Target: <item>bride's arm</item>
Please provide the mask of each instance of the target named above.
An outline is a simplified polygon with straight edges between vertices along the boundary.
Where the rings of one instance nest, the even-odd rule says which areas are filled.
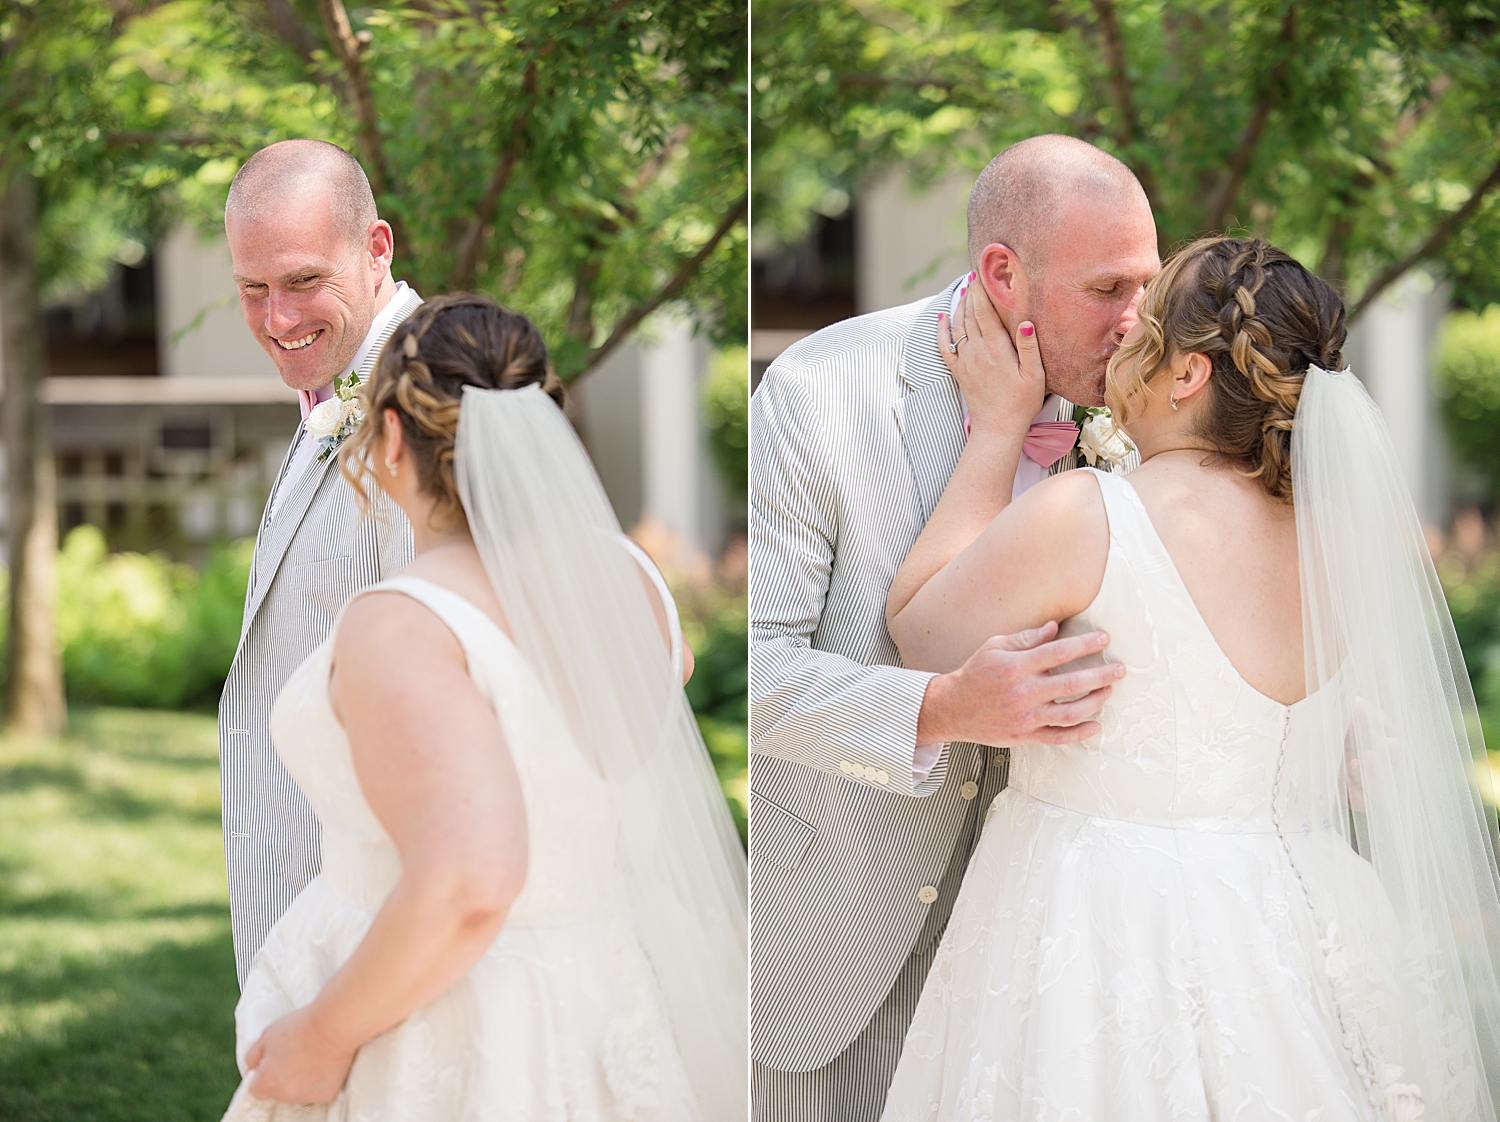
[[[375,593],[356,600],[346,612],[337,635],[330,697],[347,732],[362,792],[400,853],[402,874],[355,951],[310,1004],[273,1023],[247,1054],[247,1066],[259,1068],[250,1093],[283,1101],[331,1101],[342,1086],[357,1048],[447,990],[475,964],[494,940],[524,882],[527,865],[526,818],[519,782],[498,721],[468,676],[464,651],[450,630],[424,606],[398,593]]]
[[[1108,524],[1098,483],[1089,471],[1066,471],[1050,477],[1028,490],[990,522],[973,542],[946,560],[911,593],[906,605],[892,615],[887,626],[906,666],[945,673],[958,668],[993,635],[1010,634],[1074,616],[1092,602],[1102,583],[1108,552]],[[1099,683],[1081,676],[1079,693],[1087,693]]]
[[[888,623],[893,622],[919,588],[959,552],[972,543],[1009,503],[1028,427],[1045,400],[1045,376],[1033,324],[1022,322],[1014,344],[982,285],[976,281],[969,286],[959,310],[961,320],[952,324],[952,337],[961,340],[957,354],[950,349],[948,321],[940,316],[937,348],[961,389],[969,414],[970,431],[965,447],[936,507],[898,571],[888,595],[886,613]]]

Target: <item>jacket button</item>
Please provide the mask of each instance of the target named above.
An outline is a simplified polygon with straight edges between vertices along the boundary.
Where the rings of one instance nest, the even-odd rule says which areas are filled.
[[[929,885],[924,885],[919,889],[917,894],[920,902],[924,904],[931,904],[937,900],[938,896],[938,891],[936,887]]]
[[[968,781],[963,784],[959,792],[962,798],[967,801],[973,800],[977,795],[979,791],[978,785],[972,781]]]

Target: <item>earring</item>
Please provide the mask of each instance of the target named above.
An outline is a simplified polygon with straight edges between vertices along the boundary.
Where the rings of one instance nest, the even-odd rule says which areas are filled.
[[[398,475],[399,463],[391,460],[386,460],[385,463],[389,473],[392,477],[396,477]]]
[[[1177,411],[1179,407],[1175,395],[1175,388],[1170,395],[1170,404],[1173,411]]]

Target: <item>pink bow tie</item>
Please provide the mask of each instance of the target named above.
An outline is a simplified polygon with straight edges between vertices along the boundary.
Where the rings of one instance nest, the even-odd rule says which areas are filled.
[[[1074,423],[1063,421],[1043,421],[1031,423],[1023,444],[1023,452],[1031,459],[1043,467],[1050,467],[1073,449],[1079,436],[1079,429]]]
[[[330,385],[314,390],[297,390],[303,420],[305,421],[312,410],[316,405],[333,397],[335,389]]]
[[[1034,462],[1048,469],[1070,451],[1076,444],[1080,430],[1074,423],[1063,421],[1038,421],[1032,423],[1023,442],[1023,453]],[[970,434],[971,424],[969,413],[965,406],[963,420],[966,437]]]

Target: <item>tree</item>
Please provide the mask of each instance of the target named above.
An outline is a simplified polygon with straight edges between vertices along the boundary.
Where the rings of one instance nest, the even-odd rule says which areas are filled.
[[[209,223],[221,219],[223,185],[238,163],[263,144],[288,136],[313,135],[339,142],[358,154],[396,238],[398,271],[426,295],[455,290],[482,290],[534,318],[548,340],[560,374],[570,379],[595,367],[659,306],[684,301],[720,343],[743,340],[747,262],[745,166],[745,12],[732,0],[558,4],[536,0],[410,0],[351,14],[340,0],[185,0],[135,18],[115,50],[116,68],[145,77],[134,122],[101,138],[185,187],[190,211]]]
[[[1164,251],[1192,236],[1227,229],[1255,232],[1281,244],[1344,291],[1355,315],[1412,266],[1425,260],[1454,278],[1459,302],[1482,305],[1500,294],[1500,13],[1492,6],[1451,0],[1220,0],[879,0],[803,5],[787,0],[755,0],[753,60],[756,240],[794,239],[817,208],[834,209],[874,171],[900,160],[928,177],[957,167],[977,171],[989,157],[1014,140],[1049,131],[1080,136],[1114,153],[1134,169],[1153,204]]]
[[[99,36],[109,32],[108,13],[90,6],[59,2],[44,9],[38,4],[9,5],[0,16],[0,236],[0,363],[4,373],[4,436],[7,478],[10,633],[8,637],[4,721],[7,732],[30,736],[57,735],[66,729],[66,712],[60,655],[53,626],[57,537],[55,467],[51,451],[46,408],[38,392],[46,369],[37,300],[39,287],[37,150],[43,145],[37,129],[50,130],[88,101],[88,65],[97,58]]]

